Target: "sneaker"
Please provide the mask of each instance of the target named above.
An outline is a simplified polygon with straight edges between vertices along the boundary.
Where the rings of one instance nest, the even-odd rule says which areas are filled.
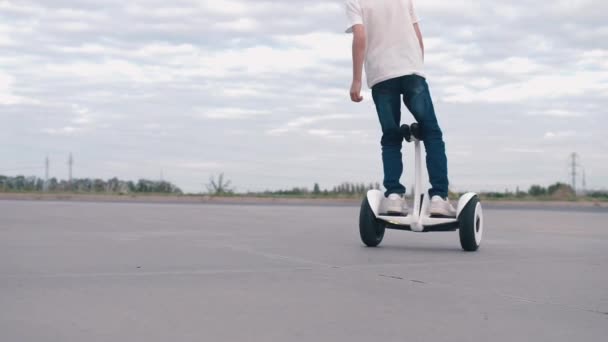
[[[386,212],[390,215],[407,215],[408,211],[407,205],[402,195],[398,194],[391,194],[385,199],[385,204]]]
[[[439,196],[433,196],[431,200],[430,208],[430,212],[431,216],[450,217],[456,217],[456,210],[449,201]]]

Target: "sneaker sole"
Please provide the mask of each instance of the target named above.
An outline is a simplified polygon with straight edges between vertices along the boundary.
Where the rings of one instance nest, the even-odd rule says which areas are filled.
[[[452,214],[448,212],[444,211],[434,211],[436,212],[430,211],[430,215],[431,217],[440,218],[454,218],[456,217],[456,213]]]
[[[408,210],[406,209],[388,208],[387,209],[385,215],[390,216],[407,216],[408,212]]]

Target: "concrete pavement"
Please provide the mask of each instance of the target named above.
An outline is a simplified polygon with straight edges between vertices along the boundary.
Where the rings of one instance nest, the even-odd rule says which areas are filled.
[[[363,248],[358,235],[358,208],[353,206],[298,206],[93,203],[0,201],[0,341],[364,341],[603,341],[608,334],[608,213],[601,210],[532,210],[490,208],[485,211],[486,227],[484,243],[478,253],[462,253],[456,233],[419,234],[389,230],[380,249]]]

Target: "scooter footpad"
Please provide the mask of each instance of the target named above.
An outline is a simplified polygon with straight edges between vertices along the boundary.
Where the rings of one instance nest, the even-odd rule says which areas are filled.
[[[430,217],[433,218],[439,218],[450,219],[454,219],[457,217],[455,216],[446,215],[436,214],[431,214]]]
[[[380,216],[397,217],[405,217],[408,215],[404,213],[381,213]]]

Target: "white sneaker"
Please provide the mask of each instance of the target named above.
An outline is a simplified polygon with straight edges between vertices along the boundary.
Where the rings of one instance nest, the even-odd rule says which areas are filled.
[[[439,196],[433,196],[431,200],[430,211],[431,216],[452,217],[456,217],[456,209],[451,205],[449,201],[444,199]]]
[[[390,194],[385,200],[385,208],[387,213],[395,215],[407,215],[408,211],[408,207],[402,195],[396,194]]]

